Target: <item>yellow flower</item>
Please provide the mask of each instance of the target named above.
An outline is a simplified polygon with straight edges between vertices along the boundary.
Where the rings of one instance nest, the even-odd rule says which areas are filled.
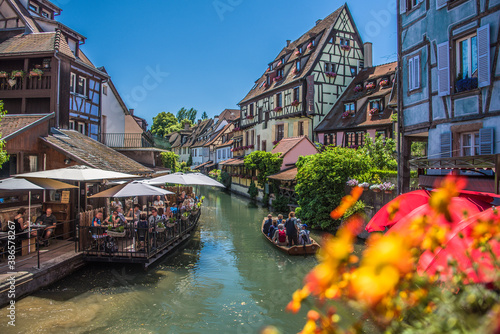
[[[351,192],[351,194],[346,196],[342,199],[340,204],[336,209],[331,212],[331,215],[332,219],[339,219],[344,215],[346,211],[356,203],[362,194],[363,192],[363,188],[359,187],[354,187]]]
[[[353,273],[351,283],[352,293],[357,300],[365,304],[369,307],[374,307],[378,302],[391,293],[399,282],[400,275],[398,270],[392,266],[388,265],[376,271],[375,267],[361,267]]]
[[[428,231],[425,235],[421,246],[423,250],[430,250],[434,252],[436,248],[441,247],[444,245],[448,231],[448,229],[442,226],[438,225],[433,225]]]
[[[451,221],[451,215],[449,211],[449,207],[451,203],[452,198],[458,196],[460,192],[466,185],[466,180],[462,178],[458,178],[454,176],[450,175],[443,180],[439,189],[431,194],[429,201],[429,205],[433,208],[436,213],[444,215],[448,221]]]
[[[385,266],[390,265],[396,268],[402,277],[413,269],[413,258],[407,241],[398,234],[387,234],[383,236],[377,235],[369,240],[368,246],[363,255],[362,265],[373,267],[377,270]]]

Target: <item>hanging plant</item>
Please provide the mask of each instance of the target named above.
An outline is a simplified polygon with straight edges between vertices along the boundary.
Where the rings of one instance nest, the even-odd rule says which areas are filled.
[[[294,107],[298,107],[300,104],[301,103],[297,100],[295,100],[290,104]]]
[[[40,81],[41,79],[41,78],[44,72],[40,69],[32,69],[29,74],[30,78],[34,77],[38,77]]]
[[[283,107],[277,107],[272,110],[276,112],[281,112],[283,109]]]
[[[366,89],[371,90],[369,89],[374,89],[376,87],[375,83],[371,82],[365,85]]]
[[[381,80],[379,84],[381,87],[387,87],[389,84],[389,80],[387,79],[383,80]]]
[[[330,78],[334,78],[338,75],[336,73],[332,72],[327,72],[325,75]]]
[[[11,72],[11,78],[23,78],[25,74],[26,73],[22,70],[15,70]]]
[[[372,108],[369,112],[370,115],[373,116],[377,115],[379,113],[379,109],[377,108]]]
[[[4,71],[0,71],[0,78],[6,78],[8,77],[8,73]]]
[[[356,85],[354,89],[354,92],[358,93],[359,92],[363,91],[363,86],[361,85]]]

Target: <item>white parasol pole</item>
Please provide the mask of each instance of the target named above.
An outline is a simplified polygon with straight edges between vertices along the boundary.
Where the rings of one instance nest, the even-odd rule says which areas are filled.
[[[28,247],[28,254],[30,253],[31,247],[31,243],[30,245],[31,239],[31,191],[29,191],[29,199],[28,204],[29,202],[28,217],[28,235],[30,242],[29,240]]]

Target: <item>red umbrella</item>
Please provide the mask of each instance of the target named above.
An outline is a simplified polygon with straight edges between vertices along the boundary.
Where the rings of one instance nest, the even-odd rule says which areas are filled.
[[[430,192],[426,190],[419,190],[403,194],[391,201],[379,210],[366,226],[366,230],[369,232],[385,231],[386,227],[390,227],[397,223],[401,219],[405,217],[419,207],[428,204],[430,196]],[[394,215],[393,219],[390,219],[389,209],[394,206],[398,206],[398,210]]]
[[[427,206],[432,192],[425,190],[418,190],[412,192],[406,193],[399,196],[387,204],[378,211],[366,226],[366,230],[369,232],[380,232],[395,225],[402,219],[406,217],[416,209],[422,206]],[[487,203],[493,202],[496,198],[500,198],[500,196],[493,194],[462,190],[458,198],[462,198],[476,204],[475,207],[484,209],[478,211],[474,211],[474,207],[470,207],[467,203],[465,208],[471,208],[473,212],[480,212],[492,206]],[[397,211],[390,220],[390,213],[391,207],[398,207]],[[454,208],[460,212],[464,210],[458,205]],[[470,215],[474,213],[469,213]]]
[[[449,259],[454,259],[457,263],[459,271],[466,273],[470,281],[476,283],[491,283],[495,278],[495,268],[490,253],[471,248],[474,239],[471,235],[478,222],[492,219],[497,223],[500,219],[497,211],[492,208],[486,210],[461,221],[452,227],[452,231],[448,235],[444,247],[433,252],[427,251],[420,257],[419,264],[419,272],[432,275],[439,271],[442,278],[447,279],[451,278],[452,272],[448,264]],[[497,258],[500,257],[500,245],[496,240],[491,240],[490,243]],[[478,264],[476,272],[473,268],[472,264],[473,262]]]

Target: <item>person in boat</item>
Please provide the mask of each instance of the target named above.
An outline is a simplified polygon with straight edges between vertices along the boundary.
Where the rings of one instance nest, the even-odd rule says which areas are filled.
[[[295,214],[294,212],[290,212],[288,218],[285,223],[286,234],[288,238],[288,244],[290,248],[294,245],[298,245],[298,231],[295,223],[296,221]]]
[[[286,246],[287,244],[287,237],[285,229],[283,224],[279,224],[277,229],[272,239],[273,242],[280,246]]]
[[[284,215],[280,214],[279,213],[277,222],[278,226],[280,224],[284,224],[283,217],[283,216]]]
[[[276,220],[273,220],[272,223],[271,227],[270,225],[268,236],[272,239],[274,236],[274,234],[277,229],[277,225],[278,225]]]
[[[263,226],[263,233],[267,235],[269,234],[269,230],[272,225],[273,220],[272,218],[272,214],[269,214],[267,218],[268,218],[265,222]]]
[[[307,226],[306,224],[302,224],[301,227],[301,229],[299,233],[299,244],[304,245],[308,245],[312,243],[309,235],[310,233],[311,232],[307,230]]]

